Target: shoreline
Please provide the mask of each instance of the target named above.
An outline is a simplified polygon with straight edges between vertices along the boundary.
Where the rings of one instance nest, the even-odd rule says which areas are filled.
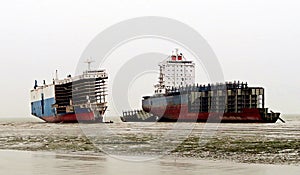
[[[138,163],[136,164],[147,162],[152,162],[156,161],[174,163],[174,164],[181,163],[193,163],[191,164],[204,163],[217,164],[224,165],[224,164],[228,165],[233,164],[236,166],[240,165],[245,166],[249,165],[252,166],[271,166],[269,167],[275,166],[295,168],[299,169],[300,165],[294,164],[279,164],[257,163],[252,163],[236,162],[231,160],[221,159],[209,159],[190,157],[179,157],[172,155],[168,155],[160,157],[155,158],[151,158],[143,160],[133,160],[132,161],[131,156],[127,156],[117,157],[105,154],[85,154],[77,152],[72,152],[68,153],[64,152],[42,151],[17,150],[11,149],[0,149],[0,156],[2,153],[17,154],[31,154],[47,156],[53,156],[57,159],[71,160],[84,161],[106,161],[106,159],[113,159],[120,162],[123,161],[131,163]],[[125,158],[128,157],[130,158]]]
[[[164,152],[153,152],[145,148],[137,150],[124,151],[125,148],[120,151],[115,151],[116,155],[129,156],[139,156],[156,155],[159,157],[173,157],[177,159],[186,158],[190,159],[211,160],[223,160],[238,163],[263,164],[288,165],[300,165],[300,160],[298,154],[300,145],[300,141],[295,140],[289,143],[285,140],[277,141],[273,141],[269,143],[265,141],[260,141],[256,137],[255,141],[237,140],[226,138],[215,138],[203,145],[198,145],[198,138],[190,137],[183,142],[175,149],[168,153],[163,155],[158,155]],[[33,152],[50,152],[64,154],[88,155],[91,156],[106,155],[107,153],[96,146],[85,136],[65,136],[61,137],[53,136],[55,137],[47,136],[34,136],[16,137],[11,136],[4,138],[0,136],[0,150],[32,151]],[[136,139],[136,143],[140,142],[142,138],[136,138],[130,137],[131,140]],[[268,151],[261,152],[260,148],[269,148]],[[296,149],[286,148],[287,144]],[[285,150],[288,152],[278,152],[278,150]],[[144,138],[143,143],[148,138]]]

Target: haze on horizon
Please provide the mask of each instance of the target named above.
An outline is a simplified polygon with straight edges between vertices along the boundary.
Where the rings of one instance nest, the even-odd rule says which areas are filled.
[[[300,113],[299,109],[300,99],[300,82],[298,76],[300,72],[300,51],[298,47],[300,43],[300,2],[296,0],[199,0],[181,1],[137,0],[129,2],[118,0],[100,2],[95,0],[87,1],[80,0],[76,1],[68,0],[13,0],[2,2],[0,8],[0,54],[1,60],[0,69],[1,79],[0,102],[1,108],[0,117],[30,117],[30,101],[29,92],[32,88],[35,80],[41,82],[45,79],[49,82],[54,76],[55,70],[59,70],[59,74],[61,78],[69,74],[74,74],[80,56],[91,40],[99,33],[111,25],[127,19],[144,16],[161,16],[175,19],[189,25],[200,33],[208,42],[216,54],[223,69],[225,80],[239,80],[246,81],[251,85],[258,85],[266,88],[266,105],[273,110],[288,114]],[[170,48],[165,47],[165,54],[169,54],[174,48],[170,44]]]

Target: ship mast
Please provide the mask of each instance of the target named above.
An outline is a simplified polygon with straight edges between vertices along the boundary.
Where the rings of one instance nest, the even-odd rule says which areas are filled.
[[[91,69],[91,63],[96,61],[92,60],[91,56],[90,58],[89,58],[84,62],[88,64],[88,71],[92,70]]]

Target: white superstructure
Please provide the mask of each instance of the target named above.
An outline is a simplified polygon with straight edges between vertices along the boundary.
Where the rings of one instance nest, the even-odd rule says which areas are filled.
[[[181,54],[183,53],[178,54],[178,50],[177,48],[175,54],[173,54],[159,64],[160,69],[159,84],[155,85],[156,91],[155,89],[155,93],[164,93],[165,89],[168,88],[183,86],[191,85],[195,83],[195,65],[196,64],[191,61],[186,60],[186,58]]]

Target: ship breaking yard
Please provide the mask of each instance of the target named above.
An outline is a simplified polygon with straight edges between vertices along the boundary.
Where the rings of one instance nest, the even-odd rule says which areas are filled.
[[[177,50],[159,64],[160,70],[159,80],[152,96],[144,96],[142,100],[142,110],[124,110],[120,123],[118,117],[105,117],[107,121],[113,119],[114,123],[106,124],[104,119],[104,114],[107,108],[106,80],[108,76],[105,70],[90,70],[91,60],[87,60],[88,70],[81,75],[60,80],[56,77],[51,84],[38,85],[36,80],[34,87],[31,91],[31,105],[32,115],[49,123],[39,122],[12,122],[0,123],[0,149],[36,151],[47,151],[72,154],[97,155],[107,154],[117,156],[143,156],[155,158],[163,156],[174,158],[186,158],[220,160],[226,160],[243,163],[284,164],[300,165],[300,132],[298,128],[300,121],[296,116],[285,115],[280,117],[280,113],[269,110],[265,105],[265,91],[263,87],[250,86],[246,83],[238,81],[217,84],[199,85],[195,83],[195,64],[187,59]],[[210,120],[214,123],[204,123]]]
[[[190,133],[187,128],[172,130],[173,134],[177,133],[189,133],[188,136],[177,134],[177,137],[171,137],[163,134],[169,131],[174,127],[175,123],[125,123],[101,124],[109,129],[111,134],[97,134],[94,136],[86,136],[83,128],[87,128],[92,131],[99,130],[99,124],[60,124],[42,123],[36,122],[30,123],[14,122],[0,124],[0,148],[14,150],[41,151],[50,151],[62,153],[92,155],[108,154],[130,156],[167,156],[175,159],[182,158],[208,159],[215,160],[227,160],[235,162],[250,163],[277,164],[288,164],[299,165],[300,159],[300,132],[298,128],[299,122],[291,122],[290,124],[288,119],[286,123],[264,124],[211,124],[213,130],[209,129],[205,129],[206,123],[188,123],[194,126]]]

